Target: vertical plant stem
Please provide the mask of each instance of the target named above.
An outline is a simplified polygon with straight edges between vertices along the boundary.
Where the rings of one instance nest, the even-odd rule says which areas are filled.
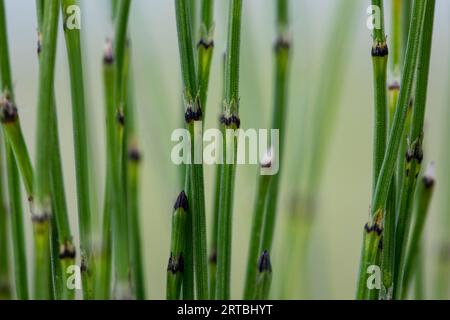
[[[407,251],[405,255],[405,265],[402,271],[404,275],[401,282],[398,287],[399,297],[405,300],[411,283],[412,277],[418,269],[418,256],[423,233],[425,226],[426,219],[428,215],[429,207],[434,191],[435,184],[434,169],[434,164],[431,164],[418,187],[415,207],[414,220],[412,224],[413,226]]]
[[[115,299],[130,298],[131,295],[129,277],[129,251],[128,224],[126,212],[126,201],[123,180],[124,176],[122,158],[123,148],[124,107],[126,103],[126,88],[128,84],[124,76],[126,41],[129,13],[131,4],[131,0],[120,0],[117,9],[115,36],[114,48],[115,56],[115,111],[118,119],[123,121],[116,121],[116,129],[114,147],[114,152],[115,156],[110,161],[114,162],[114,189],[113,194],[114,200],[113,237],[116,274]]]
[[[423,24],[424,17],[425,3],[422,1],[414,0],[413,14],[411,28],[409,35],[408,45],[402,79],[403,83],[400,92],[391,132],[389,137],[385,155],[378,179],[373,197],[369,220],[364,229],[364,236],[359,275],[358,281],[357,298],[361,299],[365,298],[367,293],[366,286],[367,275],[366,271],[369,266],[374,265],[382,233],[383,220],[385,215],[386,204],[394,171],[401,140],[405,126],[408,107],[411,94],[414,77],[420,45],[420,31]]]
[[[192,210],[188,210],[186,219],[185,234],[185,253],[183,261],[184,263],[184,268],[182,289],[183,299],[186,300],[194,300],[195,294],[194,266],[193,240],[193,236],[192,232],[193,228]],[[189,166],[186,166],[185,179],[185,194],[190,198],[190,170]]]
[[[50,295],[50,277],[49,273],[50,251],[50,232],[51,228],[50,221],[52,215],[51,192],[50,188],[51,166],[51,132],[48,128],[48,124],[52,122],[52,110],[56,55],[57,39],[57,29],[59,20],[60,0],[48,1],[44,3],[44,13],[42,33],[42,49],[40,58],[39,77],[38,112],[37,141],[36,139],[37,153],[35,183],[35,199],[33,211],[33,220],[35,239],[35,272],[34,276],[35,284],[35,299],[48,299]]]
[[[31,161],[28,155],[27,149],[22,149],[22,153],[14,154],[11,142],[24,141],[20,126],[17,110],[14,104],[14,98],[8,48],[8,40],[5,9],[3,0],[0,0],[0,85],[1,95],[6,94],[2,99],[0,106],[0,118],[3,128],[5,147],[6,173],[8,190],[9,208],[11,223],[11,233],[13,249],[13,258],[15,290],[15,298],[25,300],[29,298],[28,286],[27,265],[24,230],[21,189],[20,188],[20,178],[17,163],[19,159],[26,160],[21,163],[26,164],[31,168]],[[30,196],[32,193],[32,174],[25,175],[23,170],[23,181],[29,183],[28,190]],[[14,137],[17,139],[11,139],[7,137]],[[22,147],[26,145],[23,143]]]
[[[67,268],[75,264],[76,252],[72,236],[68,215],[65,192],[63,173],[62,162],[58,132],[57,115],[55,100],[53,98],[52,109],[51,132],[52,136],[51,185],[52,204],[56,228],[51,228],[57,235],[57,242],[56,253],[53,257],[57,264],[60,264],[60,281],[59,286],[61,291],[59,294],[62,300],[74,300],[75,294],[74,290],[69,289],[66,284],[69,279],[70,274],[66,272]]]
[[[373,190],[374,190],[385,154],[387,131],[387,92],[386,94],[387,84],[388,46],[386,41],[386,37],[384,27],[384,7],[383,0],[372,0],[372,5],[380,8],[380,28],[375,28],[373,32],[373,37],[372,52],[371,50],[374,79],[374,99],[375,105],[374,128],[374,140],[373,163]]]
[[[192,225],[195,280],[196,284],[197,298],[201,300],[209,298],[208,279],[205,206],[204,194],[203,163],[202,155],[203,151],[202,145],[203,117],[202,107],[200,104],[199,95],[192,42],[190,9],[187,0],[175,0],[176,15],[181,65],[184,87],[184,94],[186,109],[186,113],[185,117],[187,125],[191,138],[190,188],[190,201],[192,216]]]
[[[286,130],[285,126],[287,111],[289,79],[290,53],[291,43],[289,33],[289,4],[288,0],[278,0],[277,5],[277,23],[278,37],[275,47],[276,60],[274,82],[274,105],[273,110],[272,129],[279,130],[279,147],[280,150],[279,155],[275,154],[272,155],[272,167],[282,166],[283,160],[284,143]],[[267,205],[264,220],[260,252],[267,250],[270,254],[272,248],[276,219],[280,180],[282,171],[280,170],[273,178],[269,186],[269,191],[267,197]],[[275,144],[278,142],[271,141],[272,150],[276,150]]]
[[[80,236],[80,253],[82,264],[83,296],[87,299],[93,299],[93,287],[94,265],[92,247],[92,224],[90,192],[88,161],[87,120],[83,74],[83,64],[81,51],[80,34],[80,29],[69,25],[69,20],[74,13],[72,10],[78,2],[75,0],[62,0],[62,7],[65,36],[70,72],[72,99],[72,113],[74,132],[74,140],[76,171],[78,212]]]
[[[0,300],[6,300],[11,298],[12,288],[10,278],[9,262],[8,249],[9,245],[8,236],[8,225],[9,221],[8,216],[8,212],[6,206],[4,187],[4,182],[3,177],[5,176],[6,168],[4,165],[4,154],[3,137],[0,132]]]
[[[106,151],[107,157],[105,189],[102,242],[98,265],[98,271],[96,275],[96,298],[108,300],[111,296],[111,284],[112,280],[111,276],[112,268],[112,220],[114,212],[117,208],[114,206],[117,202],[114,197],[115,191],[115,177],[118,164],[118,132],[116,124],[116,120],[117,114],[115,106],[115,62],[112,42],[108,40],[106,41],[103,59],[103,69],[104,101],[105,111],[104,109],[106,128]]]
[[[223,113],[221,119],[224,125],[225,135],[223,147],[224,158],[226,162],[223,166],[221,177],[221,190],[219,218],[216,284],[216,299],[222,300],[226,300],[230,298],[230,285],[232,235],[232,219],[234,199],[234,191],[237,151],[237,140],[235,132],[240,128],[239,109],[239,83],[241,32],[242,4],[242,0],[231,0],[229,6],[227,51],[225,65],[225,100],[223,104]]]
[[[435,0],[427,0],[424,20],[422,30],[420,51],[418,61],[417,79],[413,113],[411,123],[411,128],[408,139],[410,143],[407,155],[407,165],[410,164],[409,174],[407,173],[405,179],[407,182],[404,186],[402,199],[407,203],[403,206],[400,204],[399,218],[396,235],[396,244],[399,250],[396,250],[397,284],[401,290],[403,283],[403,271],[405,267],[406,259],[406,251],[411,225],[411,209],[415,191],[417,178],[420,173],[421,165],[423,158],[423,152],[422,147],[424,135],[423,129],[425,116],[430,62],[432,46],[432,39],[434,26]],[[402,294],[400,290],[395,293]]]
[[[249,249],[247,261],[246,278],[244,288],[244,299],[247,300],[255,298],[256,281],[258,272],[258,257],[261,253],[260,250],[262,234],[262,230],[264,219],[264,212],[265,212],[268,199],[268,192],[270,183],[273,178],[269,175],[263,175],[259,177],[258,186],[258,190],[256,194],[253,216],[252,229],[251,231]]]
[[[186,234],[186,218],[189,208],[187,197],[183,190],[180,194],[174,206],[174,212],[172,218],[172,229],[171,250],[167,272],[167,290],[166,292],[168,300],[179,300],[181,293],[181,286],[183,281],[184,265],[185,236]]]

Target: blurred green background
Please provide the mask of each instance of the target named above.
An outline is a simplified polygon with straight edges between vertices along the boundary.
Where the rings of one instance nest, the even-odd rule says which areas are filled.
[[[335,52],[324,52],[330,31],[330,25],[340,1],[351,2],[356,8],[349,44],[334,49],[345,52],[347,65],[340,77],[342,84],[341,99],[329,107],[338,109],[335,129],[332,133],[317,201],[317,210],[308,248],[305,276],[311,293],[307,296],[297,295],[291,298],[349,299],[354,297],[363,227],[368,215],[371,184],[373,99],[372,94],[372,70],[370,56],[371,37],[366,25],[368,1],[354,0],[291,0],[292,33],[294,45],[285,162],[282,166],[283,180],[276,233],[277,246],[273,256],[274,286],[291,276],[283,271],[287,262],[278,258],[285,228],[284,221],[290,210],[290,200],[303,181],[295,174],[309,151],[300,144],[305,134],[316,95],[329,94],[317,89],[318,77],[325,60],[334,58]],[[169,250],[172,206],[181,186],[178,168],[171,163],[170,154],[173,144],[170,139],[172,131],[182,125],[183,114],[181,81],[173,0],[133,0],[130,20],[135,90],[139,121],[140,141],[144,156],[142,174],[141,213],[148,298],[165,298],[166,269]],[[443,217],[450,214],[446,202],[448,195],[449,160],[446,156],[449,141],[446,128],[449,124],[449,60],[450,1],[437,0],[436,23],[430,80],[425,143],[427,161],[436,160],[438,185],[427,230],[426,257],[428,282],[431,287]],[[268,128],[272,113],[272,48],[275,36],[274,0],[244,0],[241,67],[241,119],[243,128]],[[96,196],[96,211],[100,217],[105,169],[105,132],[101,65],[104,40],[112,35],[113,30],[109,20],[109,0],[82,0],[82,29],[85,52],[84,69],[87,83],[92,159],[91,174]],[[17,102],[27,142],[34,154],[38,68],[36,54],[36,27],[34,0],[6,0],[12,66]],[[232,274],[232,298],[241,298],[258,168],[254,166],[240,166],[237,173],[234,218]],[[57,61],[56,92],[67,196],[73,227],[77,227],[73,143],[68,69],[61,27]],[[221,57],[225,48],[228,1],[221,0],[216,3],[215,55],[212,70],[206,128],[216,127],[221,105],[222,79]],[[205,171],[208,219],[211,214],[214,183],[214,168],[208,166]],[[26,219],[28,231],[27,240],[31,244],[30,219]],[[298,252],[292,252],[292,260],[299,257]],[[385,1],[388,14],[390,1]]]

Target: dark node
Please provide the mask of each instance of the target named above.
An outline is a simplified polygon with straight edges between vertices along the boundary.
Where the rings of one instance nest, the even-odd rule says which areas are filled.
[[[435,179],[431,177],[427,176],[424,176],[423,179],[423,183],[426,189],[430,189],[434,186],[435,182]]]
[[[424,157],[423,150],[419,144],[417,144],[414,150],[414,157],[419,164],[421,164],[423,160]]]
[[[383,237],[380,241],[378,246],[379,250],[381,250],[382,251],[384,247],[384,244]]]
[[[406,169],[406,177],[409,177],[410,175],[410,169],[408,169],[410,168]]]
[[[406,153],[405,157],[408,164],[409,163],[410,163],[414,157],[414,151],[410,150],[409,149]]]
[[[59,258],[60,260],[69,259],[75,259],[76,257],[76,251],[73,245],[66,243],[61,248],[61,249],[59,253]]]
[[[198,50],[201,46],[202,47],[207,50],[211,48],[214,48],[214,41],[212,40],[206,40],[202,38],[201,38],[197,45]]]
[[[209,257],[209,263],[213,265],[216,265],[217,263],[217,250],[215,249],[213,249]]]
[[[182,191],[179,195],[176,201],[174,206],[174,210],[177,210],[181,208],[185,210],[183,211],[188,211],[189,208],[188,199],[184,191]]]
[[[291,41],[287,36],[283,35],[284,36],[279,36],[276,40],[274,47],[275,52],[279,52],[281,50],[289,50],[291,47]]]
[[[125,116],[122,111],[118,111],[117,114],[117,121],[121,126],[125,126]]]
[[[260,273],[268,271],[269,272],[273,271],[272,270],[271,262],[270,260],[270,256],[267,250],[265,250],[259,259],[258,264],[258,269]]]
[[[364,228],[366,232],[366,233],[370,234],[371,233],[376,232],[378,236],[381,236],[383,231],[383,230],[379,225],[375,223],[374,225],[370,226],[367,222]]]
[[[185,120],[187,124],[188,124],[192,122],[194,118],[194,114],[192,108],[191,107],[187,108],[187,109],[185,113]]]
[[[378,43],[372,47],[371,55],[374,57],[383,57],[387,56],[389,52],[388,47],[386,43]]]
[[[389,91],[396,91],[400,90],[400,84],[396,81],[395,81],[389,85],[388,88]]]
[[[114,57],[112,52],[105,52],[104,56],[103,57],[103,63],[106,65],[112,65],[114,62]]]
[[[33,224],[35,224],[40,225],[45,223],[49,221],[50,219],[50,214],[48,213],[44,213],[41,215],[34,215],[32,216],[32,220]]]
[[[7,99],[6,100],[2,100],[0,103],[0,121],[5,124],[10,123],[12,123],[16,121],[18,117],[18,111],[16,107],[14,106],[12,102]]]
[[[234,123],[235,124],[237,129],[239,129],[241,125],[241,122],[239,117],[234,115],[232,117],[232,123]]]
[[[128,153],[129,160],[132,162],[139,163],[141,160],[142,156],[140,152],[137,148],[131,148]]]
[[[174,275],[178,273],[183,273],[184,271],[184,260],[182,254],[179,255],[179,257],[174,257],[172,253],[169,259],[169,261],[167,271],[172,273]]]
[[[200,105],[198,105],[198,110],[194,112],[192,112],[193,120],[196,121],[201,121],[202,119],[203,114],[202,113],[202,109]]]

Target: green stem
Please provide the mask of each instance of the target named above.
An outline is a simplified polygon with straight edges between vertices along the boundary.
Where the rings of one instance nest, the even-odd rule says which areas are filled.
[[[183,192],[181,192],[174,206],[174,213],[172,217],[172,227],[171,248],[171,252],[167,272],[167,300],[176,300],[180,299],[181,287],[183,281],[184,265],[184,256],[186,228],[186,216],[189,209],[187,195]]]
[[[11,221],[11,233],[13,249],[13,258],[15,289],[16,290],[15,297],[22,300],[29,299],[28,287],[27,264],[23,217],[22,202],[19,171],[17,164],[19,159],[26,160],[21,163],[27,163],[31,169],[31,162],[27,151],[21,155],[27,155],[26,159],[18,157],[14,153],[11,142],[7,135],[22,137],[18,141],[24,142],[21,132],[17,112],[14,106],[14,98],[8,48],[8,41],[4,1],[0,0],[0,89],[2,93],[8,93],[9,99],[5,100],[6,104],[1,103],[2,125],[3,123],[6,159],[6,166],[10,217]],[[13,109],[13,122],[4,123],[3,118],[5,105],[8,107],[6,111]],[[23,174],[24,182],[29,181],[29,195],[32,194],[31,185],[32,177]],[[11,135],[11,131],[16,133]],[[27,150],[26,148],[21,150]]]
[[[190,9],[187,0],[176,0],[175,3],[180,57],[184,88],[186,111],[186,122],[191,138],[191,153],[192,157],[190,167],[190,180],[191,198],[190,200],[192,216],[192,225],[194,261],[194,268],[197,294],[197,298],[201,300],[209,298],[208,279],[205,208],[204,191],[203,164],[202,153],[203,155],[202,142],[203,119],[203,115],[201,103],[199,99],[199,95],[192,42]]]
[[[118,165],[117,137],[115,99],[115,73],[114,56],[112,43],[109,39],[106,43],[103,60],[103,75],[105,116],[106,132],[106,152],[108,160],[106,164],[106,174],[103,216],[103,229],[101,251],[99,259],[96,283],[96,298],[108,300],[111,296],[111,292],[112,250],[112,220],[114,213],[116,200],[114,200],[115,182],[113,178],[116,174],[115,170]]]
[[[372,0],[372,5],[380,8],[381,16],[381,28],[377,29],[374,29],[372,51],[372,59],[374,79],[374,99],[375,105],[374,128],[374,140],[373,163],[373,190],[375,187],[385,154],[387,131],[387,114],[388,110],[387,105],[387,82],[388,48],[386,41],[386,36],[384,30],[384,15],[383,0]]]
[[[35,299],[48,299],[50,295],[50,269],[49,265],[50,259],[50,220],[52,213],[50,190],[51,164],[51,132],[48,128],[48,124],[51,123],[52,117],[53,90],[54,86],[57,40],[57,34],[59,17],[60,1],[48,1],[44,3],[44,13],[42,33],[42,49],[40,58],[39,79],[38,112],[38,123],[36,139],[37,151],[36,155],[35,196],[35,201],[33,211],[33,220],[35,239],[35,272],[34,276],[35,282]]]
[[[259,177],[258,188],[254,207],[252,227],[250,238],[250,242],[247,261],[246,277],[244,289],[244,299],[247,300],[252,299],[255,295],[255,283],[258,271],[258,255],[261,255],[260,248],[262,235],[262,231],[264,219],[264,213],[265,213],[268,196],[269,185],[272,180],[272,176],[263,175]]]
[[[398,223],[396,244],[399,250],[396,251],[396,262],[398,271],[396,276],[398,288],[401,288],[395,293],[402,294],[401,289],[404,284],[403,280],[406,256],[406,251],[411,225],[411,214],[417,178],[420,172],[421,164],[423,157],[422,145],[423,141],[424,133],[423,129],[425,116],[430,62],[432,47],[432,41],[434,25],[435,4],[435,0],[427,0],[422,30],[420,51],[418,61],[417,79],[413,113],[411,123],[411,128],[408,139],[411,145],[408,154],[412,158],[410,171],[406,178],[408,184],[402,192],[406,203],[404,207],[400,207],[400,214]]]
[[[123,143],[123,122],[121,123],[116,121],[116,125],[114,143],[114,156],[111,160],[114,172],[114,189],[113,193],[114,201],[113,235],[114,237],[113,241],[115,248],[114,253],[115,259],[116,275],[115,298],[119,299],[130,298],[131,295],[129,277],[129,250],[128,225],[126,211],[126,202],[124,186],[122,181],[124,177],[122,157]],[[131,4],[131,0],[121,0],[118,4],[117,10],[115,36],[114,48],[115,56],[115,113],[119,119],[123,118],[126,101],[126,97],[128,82],[124,77],[124,71],[126,59],[125,55],[129,13]]]
[[[184,267],[183,281],[183,285],[182,290],[184,300],[194,300],[195,296],[194,265],[193,240],[192,232],[193,228],[192,224],[193,222],[192,216],[192,212],[190,209],[187,213],[186,221],[185,244]],[[191,198],[190,194],[190,167],[186,165],[185,180],[185,192],[189,199],[190,199]],[[188,203],[192,202],[188,199]]]
[[[62,0],[62,7],[65,36],[70,73],[72,100],[72,113],[74,133],[74,140],[76,171],[78,212],[80,239],[80,254],[83,266],[82,268],[83,294],[86,299],[93,299],[93,281],[94,265],[92,247],[92,224],[88,159],[87,122],[85,96],[83,73],[83,65],[80,38],[80,29],[69,25],[69,21],[74,13],[70,9],[79,2],[76,0]]]
[[[291,43],[289,37],[288,0],[278,0],[277,4],[278,30],[278,37],[275,48],[275,57],[274,94],[274,99],[272,129],[279,130],[279,155],[273,153],[272,158],[272,166],[282,166],[283,160],[284,143],[286,132],[285,124],[286,120],[288,99],[290,54]],[[267,197],[267,205],[264,219],[263,236],[261,242],[260,252],[266,250],[271,253],[275,227],[281,175],[281,169],[272,179]],[[275,144],[278,142],[271,141],[272,149],[276,150]]]
[[[435,181],[433,163],[424,176],[418,188],[415,209],[414,220],[412,224],[413,226],[408,248],[406,254],[405,253],[406,259],[405,266],[402,272],[404,275],[401,282],[398,287],[399,296],[401,299],[405,299],[408,292],[413,274],[417,271],[416,263],[424,229],[429,210],[429,206],[434,192]]]
[[[241,34],[242,0],[231,0],[229,7],[229,17],[227,51],[225,65],[225,98],[222,119],[224,123],[225,136],[223,148],[224,158],[226,162],[223,166],[221,178],[221,196],[220,201],[218,239],[216,285],[216,299],[222,300],[226,300],[230,298],[230,284],[232,233],[232,218],[234,198],[234,191],[237,151],[237,143],[236,130],[240,127],[239,110],[239,77]]]
[[[389,193],[391,181],[394,173],[397,157],[405,127],[407,112],[413,84],[420,44],[420,31],[423,24],[424,17],[425,3],[420,0],[414,0],[413,14],[409,36],[408,45],[402,79],[403,83],[400,92],[391,132],[389,138],[385,155],[373,196],[370,219],[365,228],[358,283],[357,298],[361,299],[365,297],[367,275],[366,271],[369,266],[374,265],[381,236],[386,203]]]
[[[75,264],[76,251],[73,242],[66,201],[60,145],[58,131],[56,103],[53,99],[52,108],[52,120],[51,124],[52,144],[53,148],[51,161],[52,165],[51,174],[51,192],[53,204],[53,211],[55,214],[55,225],[57,229],[57,242],[56,255],[52,258],[61,264],[60,273],[60,281],[61,279],[60,288],[61,290],[60,295],[61,299],[66,300],[74,299],[75,295],[74,291],[69,289],[66,284],[69,277],[67,270],[64,266],[70,266]]]

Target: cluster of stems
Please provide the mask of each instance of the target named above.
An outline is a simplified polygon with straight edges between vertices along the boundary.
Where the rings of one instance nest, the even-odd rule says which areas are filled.
[[[386,89],[387,58],[388,52],[383,20],[380,29],[374,29],[372,55],[374,64],[375,100],[376,115],[375,119],[374,180],[374,187],[369,221],[364,228],[364,236],[357,293],[357,299],[396,299],[405,298],[410,279],[407,273],[407,262],[417,249],[416,239],[420,237],[422,231],[413,229],[414,210],[423,210],[424,205],[418,200],[421,196],[420,190],[416,190],[416,183],[421,173],[421,165],[423,158],[424,123],[434,20],[435,0],[413,1],[406,51],[404,55],[404,62],[400,84],[396,78],[389,88],[389,100]],[[391,73],[394,77],[398,71],[400,58],[402,55],[400,41],[401,20],[399,17],[401,13],[400,4],[394,1],[393,6],[394,42],[394,56]],[[381,292],[370,287],[367,269],[375,265],[381,265],[383,284]],[[383,2],[374,0],[372,4],[381,9],[381,17],[384,21]],[[405,145],[406,157],[401,151]],[[412,114],[408,116],[412,102]],[[418,229],[423,228],[423,224],[419,221],[421,225]],[[390,104],[387,108],[387,99]]]

